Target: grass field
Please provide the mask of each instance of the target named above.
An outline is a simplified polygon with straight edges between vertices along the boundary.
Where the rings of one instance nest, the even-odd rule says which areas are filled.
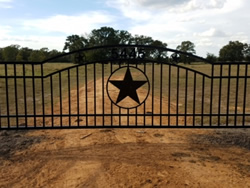
[[[167,106],[163,106],[159,100],[152,104],[152,114],[160,111],[165,114],[225,114],[235,114],[250,113],[250,81],[243,78],[232,78],[214,79],[207,78],[198,73],[173,66],[147,63],[147,65],[137,65],[139,69],[144,70],[149,79],[151,87],[150,93],[151,101],[162,98],[162,100],[167,102]],[[43,80],[40,78],[9,78],[6,82],[6,78],[0,78],[0,115],[31,114],[41,115],[44,111],[51,114],[53,108],[62,101],[70,98],[71,90],[78,90],[88,83],[88,87],[96,87],[95,81],[110,77],[111,72],[119,68],[119,65],[101,64],[97,64],[83,65],[78,67],[75,64],[65,63],[45,63],[42,70],[40,65],[15,65],[8,65],[6,68],[5,65],[0,65],[0,76],[5,76],[7,71],[7,75],[12,76],[16,74],[18,76],[34,76],[38,77],[42,75],[47,76]],[[242,124],[244,118],[247,125],[249,125],[250,117],[239,115],[235,120],[235,116],[215,116],[210,120],[209,116],[205,117],[198,116],[193,119],[195,124],[211,124],[216,125],[221,124],[232,123]],[[222,66],[216,64],[213,75],[217,76],[221,75],[226,76],[246,76],[246,65],[234,65],[230,66],[226,65]],[[181,64],[179,65],[199,72],[206,75],[211,76],[212,72],[212,66],[208,64],[197,64],[185,65]],[[24,118],[11,118],[11,124],[14,125],[24,121]],[[69,105],[69,110],[76,107],[70,99],[67,103],[62,105]],[[6,125],[8,119],[3,117],[0,122],[2,126]],[[139,80],[140,76],[133,74],[133,79]],[[105,93],[103,97],[106,97],[106,82],[103,86]],[[250,73],[250,66],[248,66],[248,77]],[[76,66],[70,69],[66,69],[72,66]],[[80,110],[82,114],[86,112]],[[57,71],[61,71],[54,74],[52,74]],[[70,112],[62,112],[66,114]],[[158,111],[154,108],[159,108]],[[78,95],[80,97],[87,97]]]

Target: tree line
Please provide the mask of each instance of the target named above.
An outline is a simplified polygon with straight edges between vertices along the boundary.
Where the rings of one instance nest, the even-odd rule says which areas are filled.
[[[33,62],[40,62],[49,58],[55,57],[55,56],[63,54],[64,53],[57,50],[54,49],[54,50],[49,51],[49,49],[45,47],[40,49],[41,50],[36,50],[26,47],[20,47],[20,45],[11,45],[4,48],[0,48],[0,61],[17,62],[28,62],[26,61]],[[68,62],[70,61],[67,57],[64,57],[56,59],[56,61],[61,62]]]
[[[38,50],[31,49],[27,47],[22,47],[18,45],[11,45],[0,49],[0,61],[16,61],[20,62],[24,61],[39,62],[47,59],[53,57],[60,55],[66,52],[70,52],[84,48],[103,45],[116,45],[123,44],[146,45],[150,45],[160,47],[167,47],[167,43],[163,42],[159,40],[155,40],[151,37],[142,35],[133,35],[127,31],[123,30],[116,30],[110,27],[102,27],[99,29],[94,29],[88,34],[80,36],[81,35],[73,35],[67,36],[64,46],[62,51],[54,50],[50,50],[46,47],[42,48]],[[208,60],[213,62],[218,61],[250,61],[250,44],[244,43],[237,41],[229,41],[229,43],[221,48],[218,57],[208,52],[206,57]],[[176,49],[190,54],[196,54],[195,45],[192,41],[184,41],[176,47]],[[64,56],[53,61],[64,62],[68,62],[77,61],[76,56]],[[96,58],[102,58],[102,56],[105,56],[104,52],[98,51],[87,54],[87,59]],[[167,56],[166,52],[154,51],[150,51],[150,56],[156,58],[163,58]],[[193,60],[188,58],[187,56],[181,55],[180,58],[180,62],[189,63]]]

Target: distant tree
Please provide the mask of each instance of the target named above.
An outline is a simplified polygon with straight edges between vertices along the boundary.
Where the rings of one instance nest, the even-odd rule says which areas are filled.
[[[61,54],[61,52],[57,51],[59,50],[54,49],[50,51],[49,50],[48,57],[48,58],[52,58],[57,56]]]
[[[19,49],[18,53],[16,57],[16,61],[28,61],[29,59],[29,57],[32,51],[33,50],[26,47]]]
[[[88,39],[85,38],[85,37],[77,35],[72,35],[67,37],[63,50],[64,51],[68,50],[67,51],[71,52],[82,49],[88,46]],[[85,58],[85,54],[83,53],[76,53],[78,54],[73,54],[71,58],[75,63],[81,63],[84,58]]]
[[[46,59],[47,59],[45,52],[47,51],[43,51],[46,49],[41,48],[43,49],[37,50],[33,50],[30,55],[28,60],[31,61],[36,62],[40,62]]]
[[[212,62],[212,63],[217,61],[217,57],[213,54],[211,53],[207,53],[207,55],[206,59],[210,62]]]
[[[140,45],[152,45],[162,47],[167,47],[167,44],[162,42],[158,40],[154,40],[150,37],[142,35],[138,35],[132,36],[128,31],[120,30],[116,30],[110,27],[101,27],[100,29],[96,29],[92,30],[90,34],[86,35],[86,37],[75,35],[67,36],[65,44],[63,50],[64,51],[68,50],[70,52],[81,49],[87,47],[99,46],[108,45],[131,44]],[[102,59],[106,59],[108,54],[106,50],[102,49],[96,49],[95,51],[91,51],[83,53],[79,53],[75,54],[73,60],[78,63],[80,63],[79,58],[85,58],[86,60],[93,61]],[[167,54],[161,50],[147,49],[147,56],[150,58],[166,58]]]
[[[194,54],[196,53],[195,48],[194,42],[193,44],[191,41],[183,41],[180,46],[179,44],[176,49],[183,52]]]
[[[2,50],[4,51],[2,52],[4,61],[15,61],[16,59],[16,57],[18,53],[20,46],[18,45],[11,45],[6,47]]]
[[[3,48],[0,48],[0,61],[1,61],[5,60],[3,58]]]
[[[49,49],[46,47],[44,47],[40,49],[39,52],[39,57],[37,57],[41,60],[45,60],[48,59],[49,55]]]
[[[245,59],[246,61],[250,61],[250,44],[246,44],[245,46],[244,53]]]
[[[183,41],[180,46],[179,44],[176,49],[180,51],[192,54],[195,54],[196,53],[195,48],[195,47],[194,43],[193,43],[189,41]],[[181,54],[180,57],[180,61],[186,64],[186,63],[191,64],[189,63],[193,61],[193,58],[188,56],[189,55],[185,55]]]
[[[92,30],[90,34],[88,35],[89,45],[90,47],[95,46],[112,45],[116,45],[120,44],[119,31],[114,29],[110,27],[101,27],[100,29],[96,29]],[[100,59],[105,59],[107,58],[107,54],[105,50],[101,49],[94,51],[88,53],[87,56],[88,59],[94,61]],[[126,33],[124,32],[122,36],[124,41],[122,42],[126,42]]]
[[[132,36],[128,31],[120,30],[121,31],[117,31],[117,35],[119,39],[119,44],[130,44],[131,41],[130,41],[132,37]]]
[[[62,55],[63,53],[55,49],[54,49],[48,52],[48,56],[47,59],[49,59],[49,58],[55,58],[55,59],[50,60],[50,62],[71,62],[71,58],[68,56],[57,57],[57,56]],[[57,58],[55,58],[56,56]]]
[[[162,50],[157,50],[159,49],[155,50],[154,51],[152,54],[154,59],[155,58],[158,60],[167,60],[167,52]],[[163,43],[162,41],[156,40],[154,41],[153,41],[151,45],[153,46],[166,48],[167,47],[167,43]]]
[[[136,35],[130,39],[130,44],[139,45],[149,45],[158,47],[162,47],[166,48],[167,47],[167,43],[163,43],[163,42],[158,40],[154,40],[152,37],[141,35]],[[164,50],[152,49],[148,49],[146,50],[147,58],[151,58],[161,60],[165,59],[167,56],[167,52],[162,51]]]
[[[248,45],[240,42],[238,41],[230,41],[229,44],[226,45],[221,48],[219,52],[219,56],[220,60],[225,61],[242,61],[244,58],[245,54],[244,54],[246,49]]]
[[[39,55],[39,51],[37,50],[33,50],[30,55],[28,60],[31,61],[35,62],[39,62],[38,58],[37,58]]]
[[[110,27],[101,27],[100,29],[96,29],[92,30],[92,31],[89,36],[89,42],[90,46],[107,45],[115,45],[120,43],[120,40],[118,36],[119,32],[119,31],[114,29]]]
[[[63,50],[64,51],[68,50],[70,52],[81,49],[87,46],[88,45],[88,41],[85,37],[77,35],[70,35],[72,36],[68,36],[66,39],[66,40]]]
[[[153,37],[150,37],[142,35],[135,35],[135,36],[131,38],[130,42],[131,44],[140,45],[153,45],[151,44],[155,41],[151,38]]]

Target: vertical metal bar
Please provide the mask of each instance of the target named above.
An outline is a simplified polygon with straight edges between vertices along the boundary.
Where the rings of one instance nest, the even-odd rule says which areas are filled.
[[[229,64],[228,75],[228,84],[227,99],[227,111],[226,116],[227,114],[226,121],[226,126],[228,126],[229,120],[229,114],[230,100],[230,90],[231,82],[230,84],[231,80],[231,77],[230,79],[231,75],[231,64]]]
[[[6,107],[7,113],[6,111],[7,117],[7,123],[9,129],[10,127],[10,119],[9,114],[10,116],[9,105],[9,94],[8,81],[8,77],[7,79],[8,75],[8,68],[6,63],[5,66],[5,76],[6,76],[5,80],[6,94]]]
[[[121,126],[121,108],[119,106],[119,126]],[[119,62],[119,68],[121,68],[121,62]]]
[[[221,64],[220,67],[220,73],[219,88],[219,93],[218,104],[219,102],[218,107],[218,126],[220,126],[221,114],[221,100],[222,86],[222,78],[221,78],[223,75],[223,64]]]
[[[102,63],[102,102],[103,106],[102,104],[103,119],[103,127],[105,124],[105,108],[104,93],[104,63]]]
[[[138,116],[138,108],[136,106],[135,111],[135,125],[137,128],[138,122],[137,124],[138,119],[137,114]],[[135,67],[138,68],[138,63],[137,62],[133,62],[135,63]]]
[[[246,108],[246,103],[247,89],[247,83],[248,77],[247,79],[248,73],[248,64],[246,64],[245,67],[245,71],[244,86],[244,92],[243,107],[243,120],[242,125],[245,126],[245,122]]]
[[[111,107],[111,126],[113,126],[113,104],[112,102],[110,103],[111,105],[110,109]],[[110,76],[113,72],[113,63],[111,60],[110,65]]]
[[[62,119],[62,82],[61,78],[62,80],[61,73],[60,71],[59,73],[59,90],[60,104],[60,126],[62,127],[63,122]]]
[[[135,113],[135,125],[137,128],[138,123],[137,125],[138,118],[137,116],[138,114],[138,108],[136,106]],[[138,68],[138,63],[136,61],[136,68]]]
[[[196,115],[195,117],[196,112],[195,108],[196,110],[196,78],[197,80],[196,74],[197,74],[195,71],[194,76],[194,89],[193,93],[194,91],[193,98],[193,126],[195,126],[195,121]]]
[[[163,88],[163,65],[161,62],[160,66],[160,70],[161,68],[160,73],[160,126],[162,126],[162,102],[163,102],[162,98],[163,90],[162,92]]]
[[[70,69],[68,69],[68,98],[69,112],[69,126],[71,126],[71,93],[70,78]]]
[[[0,128],[2,128],[2,121],[1,114],[2,116],[1,109],[1,102],[0,104]],[[18,125],[18,124],[17,123],[17,125]]]
[[[41,84],[42,98],[42,108],[43,122],[43,127],[45,127],[45,103],[44,88],[44,75],[43,64],[41,64]]]
[[[25,75],[26,77],[25,68],[25,64],[23,64],[23,78],[24,76],[23,80],[24,94],[24,105],[25,119],[25,126],[27,129],[27,121],[28,123],[27,118],[27,104],[26,89],[26,80]]]
[[[177,92],[176,101],[177,99],[176,104],[176,126],[180,125],[179,124],[179,81],[180,73],[180,69],[181,68],[177,67]]]
[[[94,68],[93,72],[94,76],[93,74],[94,78],[94,115],[95,113],[94,120],[94,124],[96,127],[96,112],[97,114],[96,105],[96,91],[97,93],[96,88],[96,63],[93,64],[93,70]]]
[[[129,118],[130,120],[129,115],[129,111],[131,110],[127,109],[127,126],[131,125],[130,124],[130,121]]]
[[[130,110],[128,108],[127,110],[127,126],[129,126],[130,120],[130,112],[129,114]],[[129,64],[130,62],[127,63],[127,68],[129,68]]]
[[[85,64],[85,101],[86,113],[86,117],[85,115],[86,119],[86,126],[88,126],[88,95],[87,86],[88,88],[87,81],[87,64]]]
[[[154,73],[155,69],[154,71],[155,66],[154,68],[154,63],[152,63],[152,117],[151,115],[152,120],[151,118],[152,122],[151,121],[153,127],[154,124]]]
[[[15,100],[16,114],[16,124],[18,128],[19,122],[19,118],[18,117],[19,113],[18,110],[19,112],[18,107],[18,95],[17,84],[17,80],[16,75],[17,77],[17,70],[16,72],[17,67],[16,69],[16,64],[14,64],[14,73],[15,79],[14,80],[15,94]]]
[[[168,115],[169,113],[168,120],[168,126],[170,126],[170,109],[171,103],[170,105],[171,97],[171,65],[169,65],[169,86],[168,90],[169,88],[168,93]]]
[[[214,64],[212,64],[211,76],[212,78],[211,77],[211,82],[210,97],[210,114],[209,123],[211,127],[212,125],[212,120],[213,106],[213,84],[214,70]]]
[[[238,125],[237,124],[237,117],[238,109],[237,111],[238,103],[238,97],[239,83],[239,76],[240,66],[241,65],[237,64],[237,72],[236,85],[236,89],[235,104],[235,114],[234,118],[235,116],[234,121],[234,126]]]
[[[144,103],[144,114],[143,119],[144,117],[143,122],[144,128],[146,125],[146,114],[145,116],[146,112],[146,100]],[[146,64],[144,61],[144,74],[146,74]]]
[[[79,89],[79,68],[77,65],[76,69],[76,73],[77,81],[76,79],[77,83],[77,125],[79,128],[80,124],[80,115],[79,117],[80,111],[80,107],[79,92],[80,92]]]
[[[203,76],[202,85],[202,95],[201,110],[201,124],[203,127],[204,123],[204,101],[205,87],[205,78],[203,74],[202,78]]]
[[[121,126],[121,108],[119,106],[119,126]]]
[[[54,126],[54,109],[53,94],[53,80],[51,75],[50,77],[50,83],[51,89],[50,87],[51,93],[51,124],[53,128]]]
[[[187,69],[185,69],[186,71],[186,76],[185,91],[185,113],[184,126],[188,125],[187,124],[186,120],[187,122],[187,107],[188,103],[187,105],[188,99],[187,101],[188,95],[188,73]]]
[[[32,75],[33,79],[32,77],[33,91],[33,106],[34,120],[34,127],[36,127],[36,101],[35,86],[35,77],[34,79],[35,75],[34,68],[34,64],[32,64]]]

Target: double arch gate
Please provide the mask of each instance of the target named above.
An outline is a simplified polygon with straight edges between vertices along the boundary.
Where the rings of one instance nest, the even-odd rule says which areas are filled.
[[[112,45],[87,48],[57,56],[42,62],[0,62],[0,130],[7,129],[68,128],[97,128],[108,127],[131,128],[142,127],[153,128],[157,127],[172,128],[180,127],[185,128],[211,128],[226,127],[245,128],[250,127],[250,62],[210,62],[203,58],[187,53],[171,49],[152,46],[138,45]],[[72,62],[64,63],[65,59]]]

